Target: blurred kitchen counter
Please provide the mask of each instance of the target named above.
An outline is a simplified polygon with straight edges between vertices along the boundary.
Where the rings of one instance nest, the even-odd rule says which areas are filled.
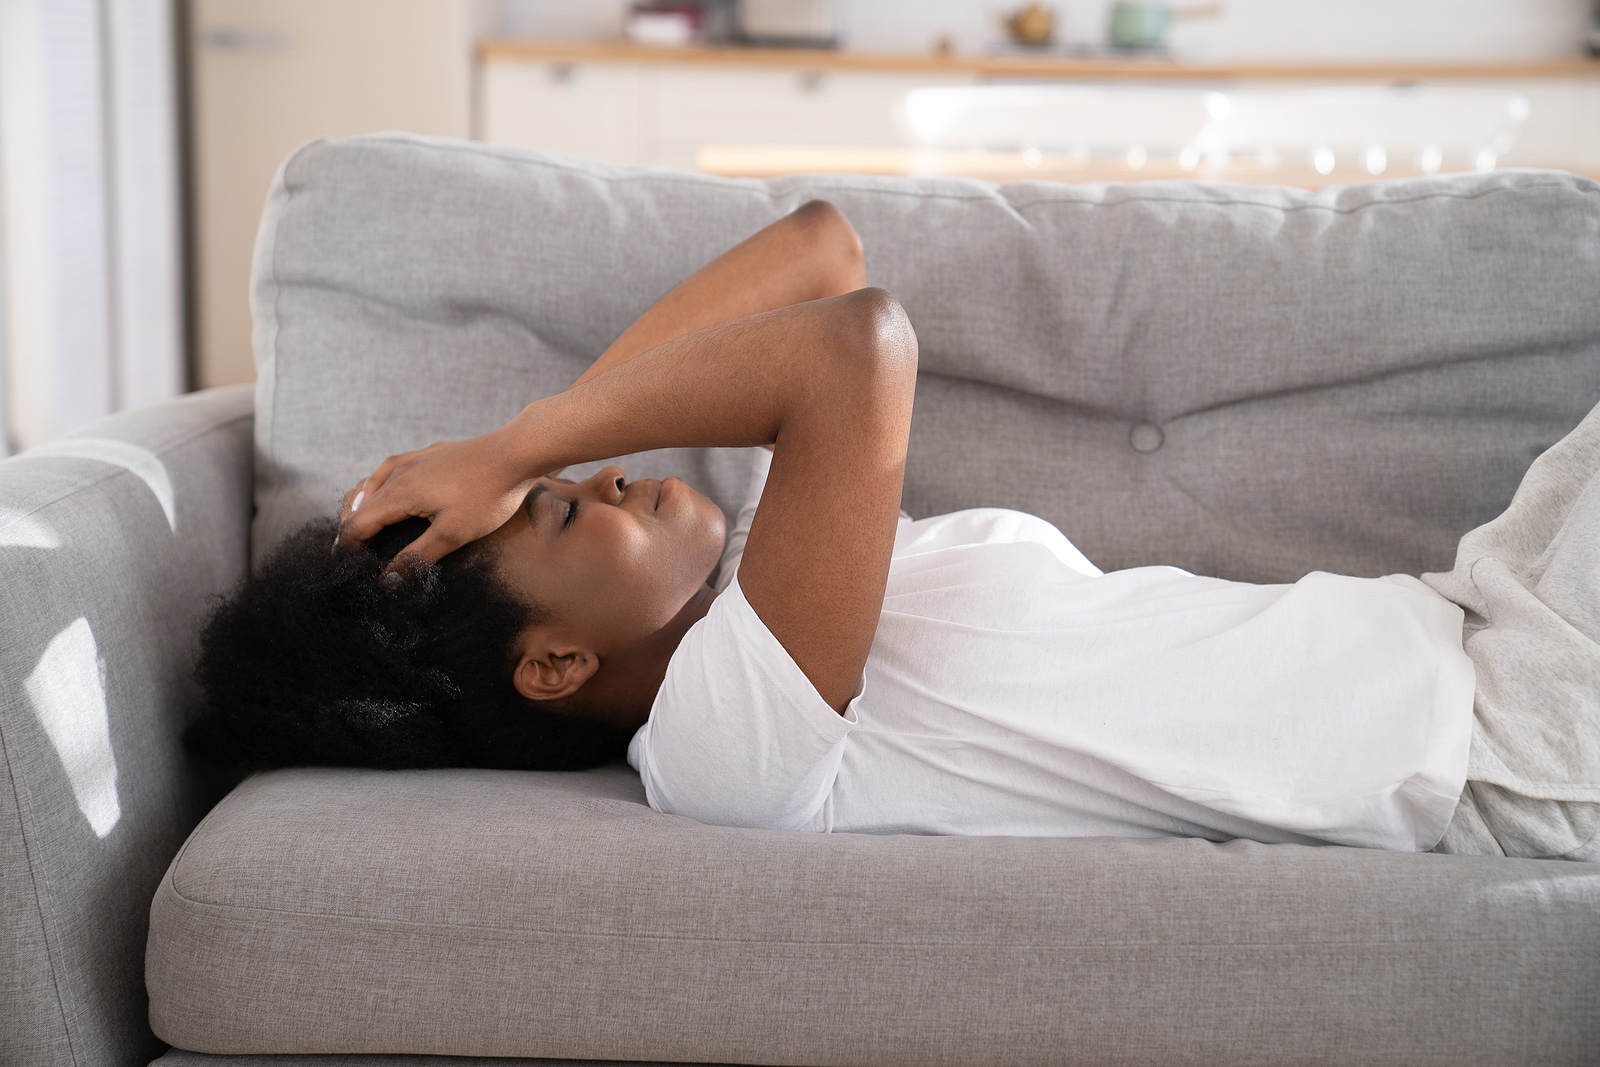
[[[1404,82],[1600,78],[1600,59],[1582,58],[1503,62],[1326,63],[1320,62],[1277,62],[1205,63],[1143,55],[1082,57],[1046,53],[966,54],[867,53],[848,50],[797,49],[730,46],[650,47],[617,42],[583,42],[489,39],[478,45],[481,61],[535,60],[548,62],[742,67],[964,76],[985,80],[1014,79],[1063,79],[1097,81],[1232,81],[1236,80],[1387,83]]]
[[[1484,87],[1527,101],[1516,145],[1488,165],[1558,167],[1600,178],[1600,60],[1580,58],[1510,63],[1197,63],[1150,56],[1091,58],[1044,54],[873,54],[842,50],[717,47],[647,47],[621,43],[515,40],[479,41],[476,134],[487,141],[520,145],[624,165],[650,165],[745,178],[816,172],[966,176],[990,180],[1135,181],[1170,177],[1315,186],[1373,179],[1347,154],[1321,172],[1298,158],[1267,166],[1235,156],[1224,166],[1135,153],[1136,162],[1052,150],[1048,141],[1029,151],[959,150],[959,145],[933,149],[914,137],[905,117],[908,95],[923,89],[1007,85],[1099,86],[1119,92],[1317,92],[1323,87],[1406,86]],[[1420,173],[1415,160],[1392,153],[1384,178]],[[1471,165],[1447,159],[1445,171]]]
[[[798,174],[842,173],[923,177],[966,177],[996,182],[1053,181],[1072,183],[1198,180],[1314,188],[1374,181],[1375,176],[1350,159],[1322,174],[1307,163],[1294,161],[1265,166],[1250,158],[1235,158],[1220,166],[1203,161],[1190,169],[1171,159],[1154,159],[1135,166],[1122,160],[1099,158],[1082,159],[1064,152],[975,150],[782,144],[706,144],[697,154],[697,170],[726,177],[770,178]],[[1400,164],[1383,172],[1383,179],[1422,177],[1423,170]],[[1600,167],[1578,164],[1561,168],[1600,181]]]

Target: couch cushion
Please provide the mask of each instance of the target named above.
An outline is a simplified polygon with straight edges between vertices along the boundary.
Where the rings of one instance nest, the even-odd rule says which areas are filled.
[[[708,827],[647,809],[637,777],[621,765],[594,772],[280,770],[251,777],[210,813],[173,862],[153,902],[147,969],[153,1030],[173,1045],[208,1053],[420,1053],[803,1064],[939,1065],[1081,1063],[1244,1064],[1585,1063],[1600,1046],[1600,865],[1244,843],[792,834]]]
[[[1015,506],[1053,520],[1104,570],[1157,562],[1242,580],[1288,581],[1316,568],[1362,575],[1448,568],[1459,536],[1505,507],[1525,467],[1600,399],[1600,184],[1555,172],[1504,172],[1307,191],[1165,182],[1102,186],[823,176],[762,182],[614,168],[509,148],[386,135],[310,144],[284,164],[263,220],[253,289],[259,381],[257,557],[305,517],[334,511],[340,493],[389,453],[483,431],[567,384],[648,304],[708,259],[811,196],[836,201],[863,234],[870,280],[901,298],[920,337],[922,366],[904,504],[916,516],[979,505]],[[731,510],[743,485],[742,465],[728,453],[661,453],[625,462],[629,475],[679,473]]]

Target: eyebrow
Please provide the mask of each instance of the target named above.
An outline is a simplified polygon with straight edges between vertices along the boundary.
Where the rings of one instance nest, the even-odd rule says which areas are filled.
[[[536,483],[526,498],[524,506],[528,516],[531,528],[537,530],[539,525],[538,512],[535,506],[537,499],[549,489],[546,482],[541,481]]]

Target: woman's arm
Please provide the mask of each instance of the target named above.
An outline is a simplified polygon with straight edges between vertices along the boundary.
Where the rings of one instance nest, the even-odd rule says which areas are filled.
[[[861,240],[840,209],[825,201],[811,200],[711,261],[660,298],[625,330],[572,385],[577,386],[658,345],[708,327],[766,311],[854,291],[867,285]],[[367,494],[369,478],[346,492],[341,509],[341,520]],[[389,458],[391,464],[441,447],[437,445]]]
[[[538,475],[565,465],[627,453],[667,447],[778,445],[762,505],[750,533],[738,580],[747,600],[830,705],[841,712],[854,692],[877,626],[897,522],[916,374],[916,339],[900,305],[884,290],[864,289],[720,324],[663,344],[561,394],[530,404],[519,417],[487,435],[388,461],[369,478],[366,503],[346,519],[341,538],[362,543],[386,526],[417,514],[433,518],[429,530],[405,551],[431,561],[497,528],[511,516]]]
[[[650,349],[707,327],[787,306],[846,293],[866,286],[863,247],[855,230],[839,209],[827,201],[811,200],[705,265],[662,297],[627,328],[573,384],[579,385]]]

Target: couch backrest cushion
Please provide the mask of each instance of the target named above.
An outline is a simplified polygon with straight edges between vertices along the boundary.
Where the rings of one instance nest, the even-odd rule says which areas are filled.
[[[309,144],[284,164],[263,217],[253,285],[258,373],[257,557],[302,520],[335,510],[339,494],[387,454],[492,428],[531,400],[563,389],[640,311],[708,259],[812,196],[838,203],[864,237],[870,279],[902,300],[919,335],[922,365],[904,504],[915,516],[980,505],[1019,507],[1051,519],[1105,570],[1157,562],[1246,581],[1288,581],[1316,568],[1363,575],[1447,568],[1460,535],[1503,509],[1527,465],[1600,399],[1600,184],[1556,172],[1516,171],[1304,191],[1191,183],[997,185],[958,179],[796,178],[762,182],[609,167],[534,152],[394,134]],[[629,476],[678,472],[731,510],[743,485],[743,460],[717,450],[630,457]]]

